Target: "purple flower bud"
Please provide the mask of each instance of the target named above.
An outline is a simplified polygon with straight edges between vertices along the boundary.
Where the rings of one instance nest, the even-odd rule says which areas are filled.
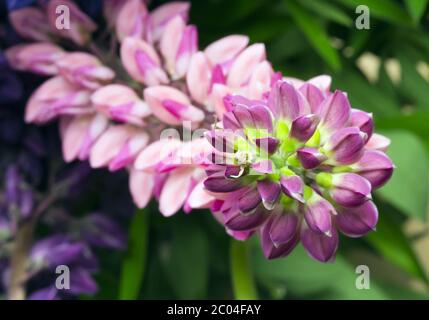
[[[318,233],[313,231],[307,226],[303,226],[301,233],[301,240],[304,247],[310,256],[315,259],[321,262],[325,262],[332,261],[336,252],[338,245],[338,234],[335,228],[332,228],[330,236],[322,233]]]
[[[353,109],[352,109],[350,118],[349,123],[350,121],[350,126],[354,127],[358,127],[362,132],[366,133],[367,137],[366,136],[365,143],[369,140],[372,135],[374,129],[374,125],[372,115],[371,113],[367,113],[361,110]]]
[[[256,127],[251,113],[248,107],[245,106],[241,104],[236,104],[232,112],[242,128],[250,127],[252,128]]]
[[[242,213],[237,210],[232,210],[225,215],[224,219],[224,223],[227,228],[236,231],[247,231],[255,229],[260,226],[265,222],[268,217],[266,213],[263,208],[258,208],[253,212],[245,214]]]
[[[274,166],[271,160],[262,160],[253,164],[252,165],[252,169],[259,173],[266,174],[273,173],[274,169]]]
[[[240,129],[241,127],[238,121],[232,112],[226,112],[223,116],[222,122],[223,124],[223,128],[227,130],[232,130],[234,131]]]
[[[277,245],[272,241],[271,234],[272,226],[273,222],[271,218],[261,229],[261,243],[262,249],[264,254],[267,259],[273,259],[286,256],[294,249],[297,244],[299,240],[299,235],[297,231],[290,240]]]
[[[371,184],[364,178],[357,174],[351,173],[340,173],[335,175],[334,173],[332,181],[333,187],[330,191],[330,193],[335,202],[345,207],[351,207],[358,206],[362,204],[367,200],[371,199]]]
[[[21,174],[17,165],[11,165],[6,169],[5,179],[6,201],[7,201],[9,205],[17,205],[19,201],[20,195]]]
[[[61,235],[54,235],[39,241],[32,247],[30,255],[31,259],[36,265],[41,266],[46,266],[50,268],[55,267],[62,264],[68,264],[72,262],[78,258],[81,254],[84,249],[83,245],[79,243],[75,243],[71,242],[67,236]]]
[[[270,134],[273,130],[273,121],[272,116],[270,110],[266,107],[262,105],[255,105],[249,108],[249,110],[253,119],[256,128],[262,129],[263,130],[267,130]]]
[[[209,177],[204,181],[204,185],[207,190],[213,192],[230,192],[235,191],[243,187],[242,186],[240,179],[227,179],[222,175],[213,175]]]
[[[342,92],[337,90],[326,99],[323,102],[320,107],[320,123],[322,127],[330,132],[332,132],[342,128],[346,125],[349,120],[351,109],[351,107],[346,95]]]
[[[280,246],[289,242],[296,236],[298,232],[299,222],[298,216],[293,212],[282,212],[275,214],[272,218],[272,222],[270,226],[269,233],[271,240],[276,247]]]
[[[384,153],[380,151],[376,150],[366,150],[360,160],[356,163],[351,166],[354,171],[366,179],[371,183],[372,189],[375,189],[380,187],[386,183],[389,180],[393,173],[394,166],[392,162],[388,156]]]
[[[376,206],[372,201],[368,201],[361,205],[361,206],[349,208],[344,208],[339,211],[337,216],[335,217],[337,226],[338,226],[339,230],[348,236],[353,237],[360,237],[375,229],[378,219],[378,211]]]
[[[238,207],[241,213],[246,214],[256,209],[256,207],[260,204],[262,200],[260,195],[257,189],[255,188],[250,190],[241,196],[238,200]]]
[[[359,160],[363,154],[366,136],[366,134],[361,131],[356,127],[349,127],[338,130],[334,133],[330,138],[324,149],[332,155],[332,159],[328,160],[336,164],[340,164],[344,165],[351,164]]]
[[[309,114],[307,115],[300,116],[293,121],[291,127],[290,136],[298,140],[298,141],[305,142],[312,137],[316,129],[319,122],[319,117],[313,114]]]
[[[126,245],[126,237],[121,229],[113,220],[102,214],[94,213],[85,218],[83,222],[83,230],[82,232],[85,239],[89,244],[96,246],[117,249],[124,249]]]
[[[233,153],[234,151],[234,143],[235,135],[233,131],[231,130],[218,130],[214,129],[216,130],[212,130],[205,132],[205,136],[206,138],[215,149],[219,151],[229,153]]]
[[[298,91],[289,83],[285,81],[278,81],[273,87],[270,93],[268,101],[268,106],[276,116],[292,121],[298,117],[309,112],[309,106],[303,95]]]
[[[255,139],[255,144],[260,148],[267,152],[271,155],[272,154],[276,151],[279,144],[279,140],[273,137],[266,137],[262,138],[259,138]]]
[[[299,90],[304,96],[307,100],[310,106],[312,114],[313,113],[318,114],[320,111],[321,104],[324,100],[324,96],[321,90],[314,85],[310,83],[304,83],[299,89]]]
[[[284,194],[288,196],[301,202],[303,202],[304,201],[303,196],[303,188],[304,186],[302,181],[300,177],[298,176],[282,176],[280,180],[281,186],[281,188]]]
[[[237,178],[241,176],[243,172],[243,168],[239,166],[229,165],[225,168],[225,171],[224,176],[227,178],[232,179]]]
[[[297,156],[302,166],[306,169],[312,169],[318,167],[323,161],[327,160],[327,159],[326,155],[322,154],[319,150],[314,148],[305,147],[298,150],[297,151]]]
[[[85,294],[95,294],[98,289],[97,284],[91,276],[90,272],[83,268],[75,267],[71,269],[70,276],[70,288],[69,292],[74,295]]]
[[[257,189],[262,199],[262,202],[264,206],[267,210],[271,210],[273,209],[276,202],[280,195],[281,189],[280,184],[277,182],[272,181],[268,179],[264,179],[266,180],[261,180],[257,182]]]
[[[332,223],[331,216],[336,214],[335,210],[331,203],[320,196],[315,192],[313,192],[311,197],[306,203],[304,207],[304,217],[306,222],[308,226],[313,232],[318,233],[324,234],[331,237]]]

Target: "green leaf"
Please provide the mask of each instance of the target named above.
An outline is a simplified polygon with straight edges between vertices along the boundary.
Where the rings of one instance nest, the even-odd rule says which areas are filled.
[[[122,269],[120,278],[119,295],[119,299],[129,299],[127,300],[137,299],[139,294],[145,269],[146,258],[148,247],[149,213],[145,209],[141,210],[137,210],[131,223],[129,234],[128,250],[122,264]]]
[[[292,1],[284,1],[295,22],[302,31],[307,38],[310,43],[316,51],[326,62],[334,71],[339,71],[341,68],[341,63],[340,58],[338,53],[331,45],[329,37],[324,27],[315,21],[315,17],[310,14],[303,8]]]
[[[429,132],[428,128],[429,120],[429,111],[418,111],[411,114],[401,115],[390,117],[375,118],[376,122],[376,129],[402,129],[406,130],[411,131],[418,135],[425,140],[429,140]]]
[[[410,14],[416,26],[419,22],[426,9],[428,0],[405,0],[405,3]]]
[[[429,83],[417,72],[416,67],[415,61],[410,58],[402,53],[399,53],[398,56],[401,66],[401,84],[399,88],[403,94],[407,97],[413,101],[411,102],[425,109],[429,109]]]
[[[164,271],[177,297],[181,299],[201,299],[206,297],[206,293],[208,277],[208,272],[209,248],[207,238],[205,234],[199,225],[184,220],[178,221],[182,223],[174,224],[171,241],[162,245],[160,249],[160,255]]]
[[[379,220],[377,224],[377,230],[368,234],[364,239],[367,241],[390,262],[396,265],[411,275],[421,279],[426,282],[428,282],[426,276],[413,250],[410,246],[410,241],[406,238],[397,222],[394,221],[391,217],[391,212],[380,210]]]
[[[323,1],[305,0],[300,0],[300,4],[307,7],[308,9],[313,11],[320,16],[337,23],[344,26],[349,27],[352,25],[353,21],[349,16],[336,6],[331,3]]]
[[[384,134],[391,139],[391,144],[389,148],[388,153],[396,167],[393,175],[390,181],[377,192],[384,199],[407,215],[425,220],[427,209],[427,200],[429,192],[429,180],[428,159],[424,146],[418,137],[408,131],[400,130],[386,131],[382,134]]]
[[[408,15],[402,7],[394,1],[388,0],[337,0],[353,10],[355,10],[357,6],[361,5],[365,5],[369,8],[370,14],[370,18],[375,17],[404,26],[408,26],[412,25],[410,17]],[[373,26],[372,22],[370,26]]]
[[[372,281],[370,283],[370,290],[360,290],[356,288],[355,283],[358,275],[355,272],[355,267],[349,263],[341,256],[337,255],[335,262],[325,264],[312,260],[305,252],[302,246],[298,246],[290,255],[285,258],[273,260],[268,260],[264,258],[259,247],[255,249],[254,263],[256,275],[261,284],[275,284],[280,290],[283,285],[285,291],[293,297],[309,297],[337,299],[387,299],[388,297],[378,285]]]

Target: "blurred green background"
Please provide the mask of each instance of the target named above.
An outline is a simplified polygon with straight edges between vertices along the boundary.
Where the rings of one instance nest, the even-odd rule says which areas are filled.
[[[374,194],[380,212],[380,220],[376,231],[361,239],[342,238],[336,262],[328,264],[321,264],[310,259],[299,246],[290,257],[270,262],[263,258],[257,241],[252,241],[252,258],[251,265],[260,298],[271,299],[429,299],[429,225],[427,221],[429,185],[429,8],[427,0],[239,0],[194,0],[191,9],[191,23],[198,25],[201,47],[220,37],[234,33],[247,34],[253,42],[266,43],[269,61],[286,76],[306,79],[319,74],[330,74],[333,79],[333,87],[347,92],[353,106],[373,113],[376,121],[376,131],[387,135],[393,141],[388,153],[397,167],[390,183]],[[103,271],[97,275],[101,290],[95,298],[172,298],[221,299],[234,297],[231,276],[229,250],[231,240],[207,211],[196,211],[187,216],[182,212],[167,220],[157,213],[156,205],[152,204],[151,209],[137,214],[130,226],[130,244],[128,253],[118,253],[117,259],[112,259],[112,253],[105,257]],[[370,290],[358,290],[355,285],[357,265],[367,265],[370,271]],[[370,29],[358,30],[354,22],[360,14],[355,12],[357,5],[367,5],[370,13]],[[156,6],[161,2],[155,0],[151,5]],[[149,234],[147,239],[141,234]]]

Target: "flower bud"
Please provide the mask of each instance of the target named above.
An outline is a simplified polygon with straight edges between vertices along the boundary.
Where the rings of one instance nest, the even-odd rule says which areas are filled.
[[[115,77],[115,73],[110,68],[103,66],[99,60],[93,55],[83,52],[65,53],[58,61],[57,64],[60,74],[66,78],[69,81],[77,85],[93,90],[100,88],[104,84],[108,83]]]

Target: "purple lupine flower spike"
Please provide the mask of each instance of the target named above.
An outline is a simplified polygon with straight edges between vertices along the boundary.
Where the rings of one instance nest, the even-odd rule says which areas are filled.
[[[311,83],[299,84],[299,88],[286,80],[280,80],[273,84],[265,100],[253,101],[240,96],[228,96],[225,100],[228,111],[224,114],[221,126],[208,134],[208,140],[214,148],[213,165],[207,169],[208,178],[204,181],[205,188],[215,196],[219,193],[219,205],[211,207],[215,215],[221,218],[229,234],[238,239],[246,239],[254,232],[259,234],[263,252],[268,259],[283,257],[290,253],[300,240],[311,257],[322,262],[333,261],[338,245],[338,231],[353,237],[362,236],[375,229],[379,213],[371,199],[371,192],[389,179],[393,171],[393,164],[384,152],[367,147],[373,134],[374,125],[370,114],[351,107],[346,94],[340,91],[330,92],[320,89]]]

